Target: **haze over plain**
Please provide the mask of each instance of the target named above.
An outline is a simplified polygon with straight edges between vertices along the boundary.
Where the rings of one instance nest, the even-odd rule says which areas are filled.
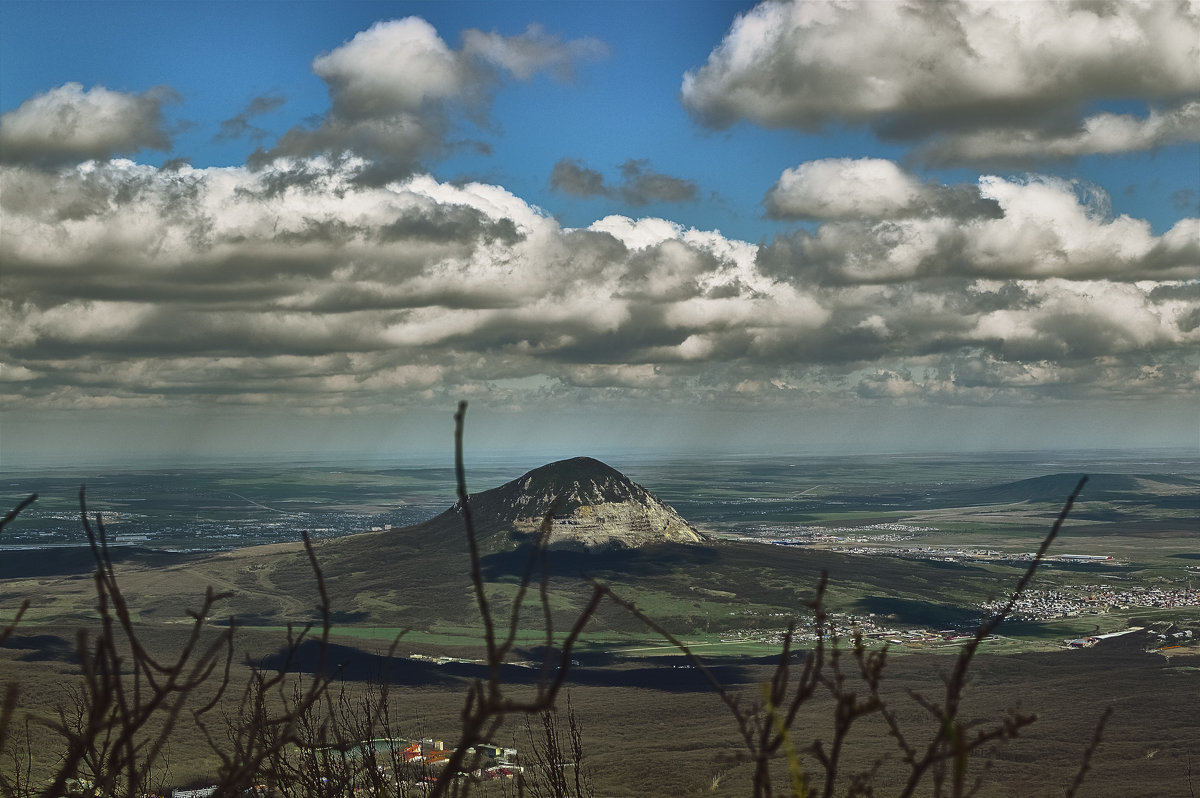
[[[1200,6],[1193,2],[1046,3],[430,3],[180,4],[10,2],[0,36],[0,324],[5,466],[84,459],[290,456],[302,452],[448,454],[449,413],[460,398],[472,401],[469,448],[573,454],[629,450],[859,451],[1197,445],[1200,360]]]

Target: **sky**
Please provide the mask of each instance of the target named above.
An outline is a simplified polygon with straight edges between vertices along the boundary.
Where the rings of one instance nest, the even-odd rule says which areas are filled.
[[[3,0],[0,13],[0,465],[289,457],[336,453],[378,457],[449,457],[455,405],[468,401],[467,450],[541,454],[851,453],[1200,447],[1200,2],[1001,2],[806,0],[795,2],[34,2]]]

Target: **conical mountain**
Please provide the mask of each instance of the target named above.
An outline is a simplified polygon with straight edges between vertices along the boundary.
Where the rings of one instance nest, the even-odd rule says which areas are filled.
[[[547,516],[551,516],[551,529],[547,543],[553,546],[595,546],[616,545],[634,548],[667,542],[696,543],[704,538],[672,508],[617,470],[593,458],[578,457],[541,466],[497,488],[470,496],[470,505],[473,518],[480,533],[509,532],[518,536],[536,534]],[[457,504],[446,514],[461,515],[461,507]]]

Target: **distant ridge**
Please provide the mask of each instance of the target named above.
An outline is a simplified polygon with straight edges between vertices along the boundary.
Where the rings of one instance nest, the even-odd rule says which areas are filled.
[[[1155,494],[1163,494],[1173,504],[1182,500],[1196,502],[1200,499],[1200,481],[1186,476],[1159,474],[1088,474],[1088,482],[1082,494],[1083,499],[1089,501],[1137,501],[1145,503],[1153,503]],[[954,500],[966,503],[985,504],[1023,502],[1037,502],[1060,503],[1069,495],[1083,475],[1079,473],[1058,473],[987,487],[951,491],[946,495]]]
[[[616,469],[590,457],[577,457],[541,466],[501,486],[469,497],[472,516],[481,533],[507,532],[519,535],[533,535],[538,531],[547,515],[552,513],[551,531],[547,543],[552,546],[581,546],[589,548],[610,545],[633,548],[664,543],[699,543],[704,537],[674,510]],[[449,516],[461,524],[461,502],[433,521]]]

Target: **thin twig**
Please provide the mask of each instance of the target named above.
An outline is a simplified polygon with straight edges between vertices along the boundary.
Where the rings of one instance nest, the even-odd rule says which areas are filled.
[[[1064,798],[1074,798],[1076,792],[1083,782],[1086,774],[1090,767],[1091,760],[1102,741],[1105,727],[1113,712],[1113,708],[1108,706],[1102,714],[1094,729],[1092,739],[1085,750],[1080,765],[1070,786],[1065,792]]]
[[[0,530],[9,523],[13,521],[22,511],[38,499],[38,493],[33,493],[21,501],[0,520]]]

